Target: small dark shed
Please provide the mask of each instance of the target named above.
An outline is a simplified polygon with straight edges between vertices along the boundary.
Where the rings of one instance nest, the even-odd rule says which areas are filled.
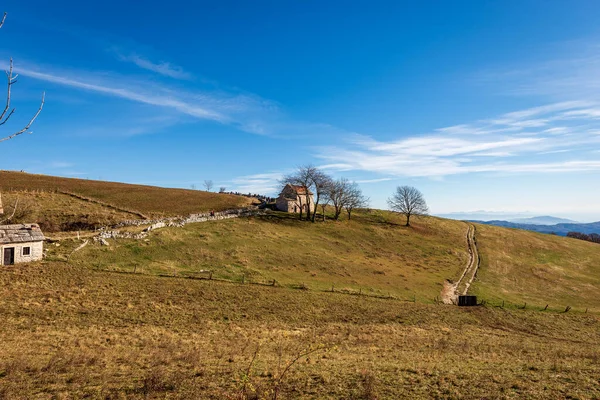
[[[477,298],[476,296],[468,295],[462,295],[458,297],[458,306],[476,306],[477,304]]]

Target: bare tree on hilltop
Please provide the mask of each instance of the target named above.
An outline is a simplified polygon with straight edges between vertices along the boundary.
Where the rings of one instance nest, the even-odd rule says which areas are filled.
[[[364,208],[368,206],[370,199],[363,195],[362,191],[356,182],[349,185],[348,190],[344,198],[343,204],[348,216],[349,221],[351,218],[352,211],[357,208]]]
[[[393,196],[388,199],[388,204],[391,209],[406,216],[406,226],[410,226],[410,217],[413,215],[428,215],[429,210],[425,200],[421,192],[416,188],[408,186],[398,186]]]
[[[328,197],[334,208],[334,219],[337,220],[344,209],[346,211],[350,220],[354,209],[367,207],[370,200],[369,198],[363,195],[362,191],[356,182],[351,182],[345,178],[341,178],[335,181],[332,181],[328,187]]]
[[[329,187],[329,191],[328,196],[334,208],[334,219],[338,220],[340,215],[343,210],[347,198],[347,194],[350,189],[350,183],[348,179],[344,178],[340,178],[339,180],[333,181]]]
[[[315,195],[315,202],[314,209],[312,215],[312,222],[315,222],[317,208],[320,202],[326,200],[328,189],[332,181],[331,177],[322,171],[314,167],[311,178],[314,189]],[[323,217],[324,215],[325,208],[323,208]],[[310,206],[309,211],[310,213]]]
[[[205,180],[203,184],[206,191],[210,192],[212,189],[214,185],[212,180]]]
[[[6,104],[0,115],[0,126],[6,124],[13,115],[16,109],[11,107],[11,94],[12,86],[17,83],[18,75],[13,73],[13,59],[10,58],[8,71],[6,71],[7,85]],[[9,140],[29,131],[33,123],[41,112],[45,101],[45,93],[43,93],[40,105],[37,111],[24,127],[0,139],[0,142]],[[0,22],[0,28],[2,28],[5,22],[8,13],[5,12]]]
[[[303,210],[307,210],[306,219],[315,223],[318,206],[321,205],[321,210],[324,220],[327,205],[331,204],[334,208],[334,219],[338,220],[343,210],[346,210],[349,220],[354,209],[366,207],[369,202],[369,198],[364,196],[360,188],[356,182],[351,183],[345,177],[335,181],[327,174],[318,168],[311,165],[298,167],[294,173],[285,176],[280,182],[283,185],[290,184],[297,187],[296,191],[306,193],[306,196],[298,196],[298,200],[300,208],[300,214],[299,218],[303,220]],[[314,204],[311,203],[310,192],[314,194]],[[301,204],[304,200],[307,204]]]
[[[306,194],[305,198],[306,200],[306,204],[302,204],[302,196],[298,196],[299,206],[299,219],[303,219],[303,209],[306,208],[307,212],[306,220],[310,220],[311,216],[311,202],[310,197],[308,194],[313,184],[313,176],[317,173],[317,168],[311,165],[298,167],[294,173],[284,176],[280,181],[282,185],[289,184],[301,188]]]

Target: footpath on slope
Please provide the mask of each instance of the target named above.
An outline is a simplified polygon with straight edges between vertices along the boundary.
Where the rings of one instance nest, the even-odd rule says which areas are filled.
[[[441,293],[441,299],[444,304],[457,304],[458,296],[461,295],[466,295],[470,286],[476,275],[480,263],[478,251],[475,238],[475,226],[467,222],[468,229],[466,235],[467,248],[469,256],[468,262],[459,279],[455,282],[448,280],[444,281],[444,286]]]

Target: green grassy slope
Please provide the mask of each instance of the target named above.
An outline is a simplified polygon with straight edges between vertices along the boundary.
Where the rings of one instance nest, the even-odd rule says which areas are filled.
[[[246,206],[251,201],[245,197],[193,190],[161,188],[159,187],[111,182],[66,178],[7,171],[0,171],[0,189],[2,193],[17,191],[30,191],[34,190],[49,191],[64,191],[93,199],[119,207],[125,210],[141,213],[149,217],[184,215],[212,210],[218,211]]]
[[[89,246],[71,257],[70,263],[87,267],[156,274],[192,275],[200,271],[213,271],[214,277],[237,281],[253,281],[266,282],[275,279],[280,285],[321,290],[333,289],[411,299],[415,296],[418,301],[431,302],[439,295],[445,279],[457,280],[467,262],[465,235],[468,226],[463,222],[430,217],[415,219],[412,228],[403,227],[402,218],[389,212],[374,210],[369,212],[361,211],[350,221],[307,223],[285,213],[275,213],[265,216],[187,225],[183,228],[166,228],[152,232],[147,241],[113,240],[110,246]],[[600,245],[572,239],[489,226],[478,226],[476,237],[482,261],[480,269],[470,291],[481,299],[500,304],[505,301],[507,306],[524,305],[564,309],[568,306],[600,311],[600,299],[597,295],[600,287]],[[57,250],[65,251],[68,246]]]
[[[201,270],[213,270],[215,277],[241,280],[243,275],[248,280],[266,281],[274,279],[281,285],[305,285],[310,288],[322,290],[330,288],[360,290],[371,293],[411,298],[415,295],[422,300],[432,301],[440,293],[444,279],[458,276],[466,262],[465,223],[434,218],[416,218],[411,228],[404,227],[400,218],[387,211],[359,212],[351,221],[309,223],[283,213],[272,213],[267,216],[187,225],[183,228],[166,228],[153,232],[147,241],[121,240],[113,241],[111,246],[89,246],[71,257],[71,263],[88,266],[151,273],[189,273]]]
[[[485,225],[477,225],[477,243],[483,260],[472,292],[497,303],[503,300],[521,304],[525,302],[539,306],[548,304],[552,307],[564,309],[567,305],[600,309],[600,245],[570,238],[542,234],[521,230],[493,227]]]

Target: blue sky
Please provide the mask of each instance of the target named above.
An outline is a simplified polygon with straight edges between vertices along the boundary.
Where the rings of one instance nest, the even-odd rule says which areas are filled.
[[[12,96],[17,112],[2,133],[19,128],[35,111],[42,92],[46,91],[46,105],[30,134],[2,143],[0,168],[56,175],[188,188],[209,179],[232,190],[277,194],[277,178],[308,162],[360,183],[375,208],[384,208],[396,185],[414,185],[424,193],[433,214],[482,210],[511,213],[551,214],[585,221],[600,220],[600,95],[600,4],[596,1],[513,1],[391,2],[293,1],[143,2],[143,6],[109,0],[101,3],[32,0],[5,4],[8,17],[1,34],[0,62],[5,68],[11,55],[20,78]]]

